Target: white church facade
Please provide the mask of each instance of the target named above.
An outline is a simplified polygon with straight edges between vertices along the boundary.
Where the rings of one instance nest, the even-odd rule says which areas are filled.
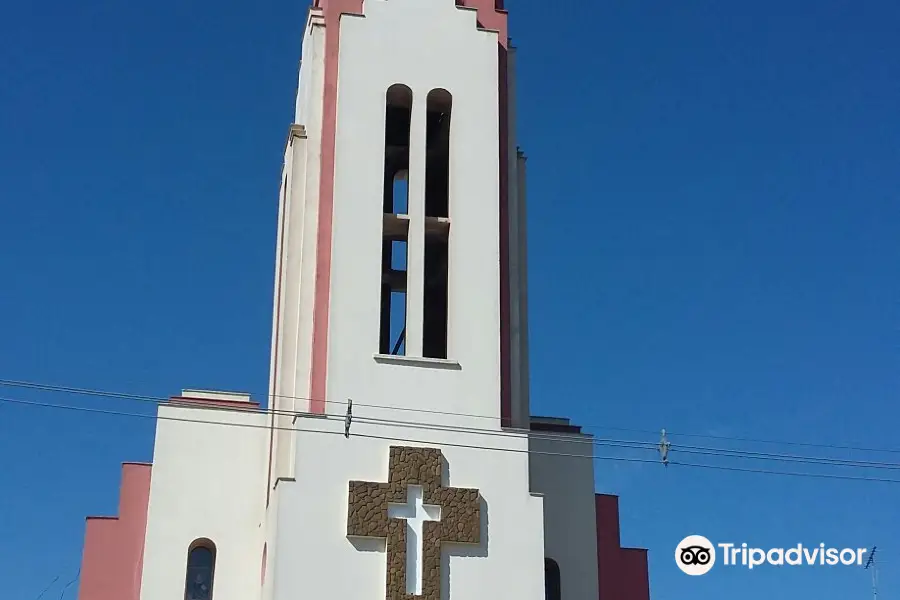
[[[466,600],[494,599],[649,600],[646,551],[619,547],[617,498],[595,493],[591,437],[564,419],[533,418],[529,411],[524,157],[515,140],[515,50],[508,43],[506,12],[491,0],[319,0],[310,10],[303,40],[295,118],[286,140],[278,222],[269,398],[265,409],[245,394],[187,389],[159,407],[152,465],[124,464],[118,517],[88,517],[79,596],[81,600],[285,600],[310,597],[349,600]]]

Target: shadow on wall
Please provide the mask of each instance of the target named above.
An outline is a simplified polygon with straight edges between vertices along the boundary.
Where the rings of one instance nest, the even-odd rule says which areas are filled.
[[[378,552],[382,553],[386,552],[386,538],[369,538],[347,537],[348,541],[352,544],[355,549],[361,552]]]
[[[441,598],[450,598],[449,590],[451,577],[450,557],[488,557],[489,531],[489,513],[488,504],[484,498],[479,495],[480,511],[480,543],[476,545],[448,544],[443,545],[441,556]],[[442,456],[442,485],[450,488],[450,466],[446,458]]]
[[[441,564],[442,577],[441,586],[441,598],[450,598],[449,586],[452,574],[450,564],[451,564],[450,557],[488,557],[489,516],[488,505],[484,498],[480,498],[480,515],[481,519],[480,528],[480,542],[477,546],[471,545],[445,544],[442,549]]]

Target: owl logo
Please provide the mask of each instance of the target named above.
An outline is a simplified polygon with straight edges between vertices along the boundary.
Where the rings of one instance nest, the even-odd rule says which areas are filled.
[[[677,545],[675,553],[676,564],[682,572],[692,576],[705,575],[714,566],[716,557],[714,544],[704,536],[692,535],[687,537]]]

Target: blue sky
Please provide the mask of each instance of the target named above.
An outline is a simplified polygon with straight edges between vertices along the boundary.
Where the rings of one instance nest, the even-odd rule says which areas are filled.
[[[529,157],[531,329],[534,413],[568,415],[599,435],[654,442],[653,434],[600,429],[673,430],[672,442],[800,454],[823,450],[679,437],[676,432],[896,448],[900,381],[900,118],[900,5],[893,0],[735,3],[602,0],[571,8],[521,0],[510,3],[512,36],[519,49],[520,140]],[[283,144],[290,120],[306,3],[277,0],[252,5],[223,0],[134,2],[8,2],[0,25],[0,377],[168,397],[186,386],[243,390],[266,394],[277,193]],[[828,480],[602,461],[597,465],[597,490],[621,494],[623,543],[650,548],[653,600],[865,597],[870,581],[859,568],[720,569],[703,578],[687,578],[673,564],[674,545],[689,534],[768,547],[798,544],[882,547],[882,594],[897,590],[900,550],[890,537],[900,516],[900,484]],[[0,580],[5,598],[34,598],[57,575],[61,579],[45,598],[55,598],[78,569],[85,515],[115,513],[120,461],[151,459],[153,420],[41,409],[0,403]],[[151,414],[151,405],[8,389],[1,396]],[[804,465],[731,460],[724,464],[795,471]],[[899,462],[900,455],[832,451],[832,456]],[[653,458],[653,454],[601,448],[597,453]],[[851,474],[900,478],[889,470],[856,471]],[[676,454],[672,457],[701,463],[721,459]]]

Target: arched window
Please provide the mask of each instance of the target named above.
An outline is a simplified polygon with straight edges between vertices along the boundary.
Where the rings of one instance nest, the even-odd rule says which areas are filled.
[[[411,116],[413,101],[413,92],[408,86],[401,84],[394,84],[387,89],[386,96],[385,128],[384,199],[384,213],[393,214],[406,214],[408,210],[407,199],[403,198],[397,198],[394,194],[394,185],[398,178],[398,174],[402,174],[400,180],[405,180],[409,165]]]
[[[545,558],[545,600],[561,600],[561,581],[560,570],[557,562],[550,558]]]
[[[198,540],[191,544],[188,554],[185,590],[185,600],[212,600],[216,553],[215,545],[209,540]]]
[[[426,117],[425,232],[423,331],[423,357],[448,359],[449,272],[450,188],[450,164],[452,95],[445,89],[438,88],[430,91],[427,96]]]
[[[413,93],[409,87],[402,84],[393,84],[386,92],[384,185],[383,196],[381,284],[381,308],[379,342],[379,354],[406,355],[407,281],[407,268],[409,233],[409,191],[410,135]]]

